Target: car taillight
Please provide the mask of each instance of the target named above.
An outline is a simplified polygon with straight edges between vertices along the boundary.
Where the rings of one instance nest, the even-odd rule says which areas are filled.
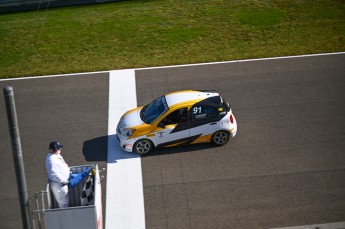
[[[232,113],[230,116],[230,121],[233,125],[234,122],[234,119]]]

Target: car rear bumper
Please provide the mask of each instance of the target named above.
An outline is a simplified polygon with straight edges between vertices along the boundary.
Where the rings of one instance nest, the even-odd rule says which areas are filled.
[[[234,138],[236,136],[237,132],[237,122],[235,117],[233,113],[232,115],[234,122],[232,123],[230,123],[230,131],[229,131],[232,138]]]

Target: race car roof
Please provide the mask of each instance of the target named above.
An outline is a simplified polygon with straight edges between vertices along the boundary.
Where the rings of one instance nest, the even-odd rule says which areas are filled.
[[[201,91],[193,90],[186,90],[182,91],[179,91],[167,94],[165,96],[166,101],[169,107],[170,107],[176,104],[192,100],[198,100],[200,101],[210,97],[219,96],[219,93],[214,90],[205,90]]]

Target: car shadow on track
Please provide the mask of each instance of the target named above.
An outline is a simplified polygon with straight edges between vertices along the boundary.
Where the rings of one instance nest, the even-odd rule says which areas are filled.
[[[103,136],[88,140],[83,143],[83,149],[82,151],[86,161],[103,161],[109,163],[115,163],[119,160],[123,160],[135,158],[139,158],[139,154],[127,152],[121,149],[116,139],[116,135],[110,135],[108,136]]]
[[[108,136],[102,136],[92,139],[88,140],[83,143],[83,147],[82,151],[86,161],[107,161],[108,141]]]
[[[107,162],[108,158],[108,144],[109,138],[116,138],[112,136],[102,136],[92,139],[88,140],[83,143],[83,149],[82,151],[86,161],[102,161]],[[183,145],[171,147],[163,148],[157,148],[152,151],[147,155],[141,157],[146,157],[159,156],[173,154],[191,152],[205,150],[219,147],[209,143],[200,143],[202,144]],[[137,154],[126,152],[118,147],[117,152],[114,156],[114,161],[124,159],[128,159],[137,157]],[[118,144],[115,140],[112,144]]]

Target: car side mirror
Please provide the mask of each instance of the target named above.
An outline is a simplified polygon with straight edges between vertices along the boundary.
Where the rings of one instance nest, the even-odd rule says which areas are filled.
[[[157,126],[163,129],[165,128],[165,126],[161,121]]]

